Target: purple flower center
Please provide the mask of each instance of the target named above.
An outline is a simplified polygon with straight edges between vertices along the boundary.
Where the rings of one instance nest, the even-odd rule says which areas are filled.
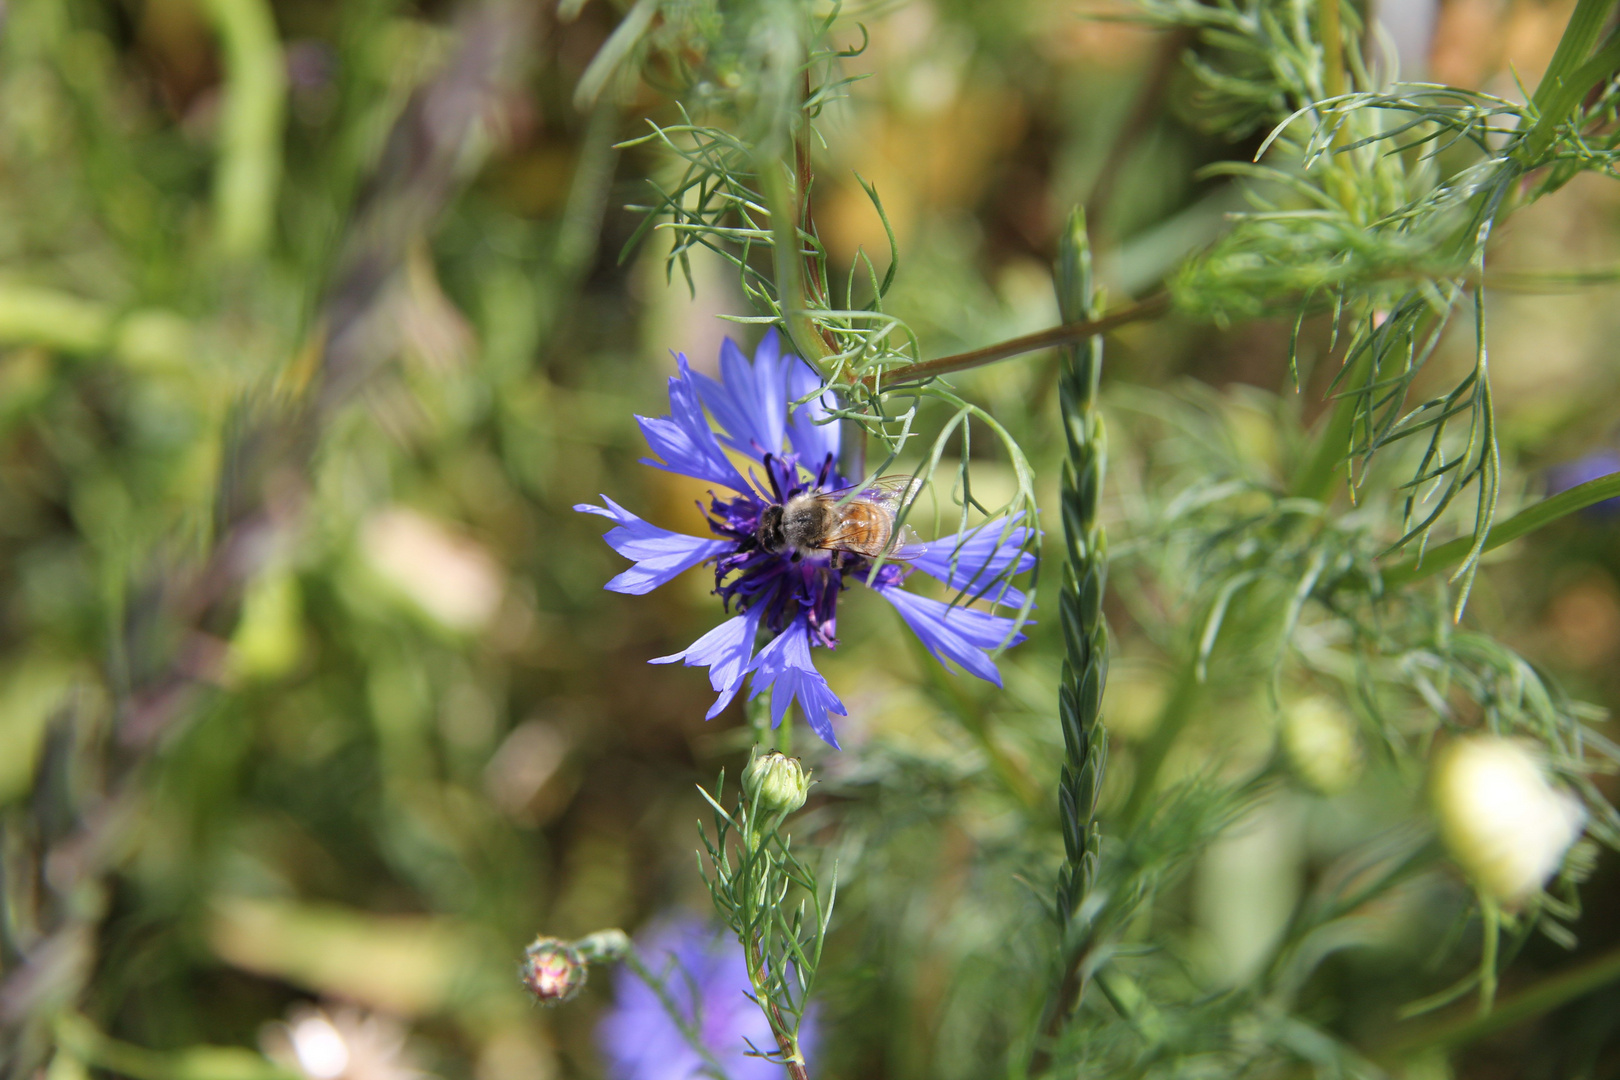
[[[760,494],[751,491],[726,499],[713,495],[706,515],[713,533],[737,544],[733,551],[715,557],[716,593],[730,612],[734,601],[739,614],[761,605],[761,622],[773,634],[779,634],[803,612],[814,638],[829,648],[836,647],[836,603],[847,573],[863,579],[871,573],[872,561],[852,552],[827,552],[806,556],[796,551],[774,553],[760,546],[757,536],[761,517],[769,506],[780,506],[801,493],[835,491],[848,486],[847,480],[837,472],[832,456],[828,455],[813,479],[806,479],[801,473],[797,454],[765,455],[766,484],[751,476]],[[904,566],[886,562],[871,583],[880,587],[898,583],[907,575]]]

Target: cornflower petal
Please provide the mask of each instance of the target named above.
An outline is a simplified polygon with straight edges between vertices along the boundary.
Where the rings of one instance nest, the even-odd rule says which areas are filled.
[[[735,545],[728,541],[699,538],[663,529],[646,522],[603,495],[607,508],[589,504],[577,504],[575,511],[605,516],[619,524],[604,534],[604,540],[619,554],[635,561],[636,565],[614,577],[603,587],[608,590],[631,595],[642,595],[665,583],[683,571],[731,550]]]
[[[710,630],[682,652],[653,659],[648,663],[663,664],[681,661],[687,666],[705,666],[709,668],[711,686],[720,696],[707,712],[705,719],[712,719],[728,705],[741,687],[749,668],[762,609],[756,606],[747,613],[733,617]]]
[[[967,671],[999,687],[1002,682],[998,669],[987,653],[1005,643],[1010,646],[1021,643],[1026,637],[1021,633],[1009,637],[1016,620],[923,597],[892,585],[876,588],[877,593],[894,606],[911,629],[934,656],[942,662],[953,661]]]
[[[1009,583],[1010,576],[1029,570],[1035,563],[1035,555],[1023,549],[1032,530],[1015,524],[1024,516],[1021,512],[1008,519],[995,519],[969,530],[922,544],[907,545],[898,552],[916,569],[937,579],[953,590],[966,593],[969,600],[985,600],[1012,607],[1023,607],[1026,594]]]
[[[720,358],[721,381],[697,373],[694,380],[700,395],[724,433],[720,439],[735,450],[762,461],[764,454],[780,454],[784,439],[788,396],[786,367],[797,358],[781,355],[776,333],[768,333],[757,348],[752,362],[746,359],[740,347],[730,337],[723,341]]]
[[[695,376],[684,354],[678,354],[678,374],[669,379],[670,414],[659,418],[636,417],[649,446],[663,461],[646,458],[642,462],[654,467],[723,485],[743,493],[751,489],[721,447],[704,413]]]
[[[840,422],[825,420],[832,412],[832,394],[828,391],[793,408],[788,421],[788,437],[801,462],[814,469],[830,455],[836,460],[840,450]],[[791,362],[787,371],[787,396],[790,401],[798,401],[823,386],[820,376],[804,361]]]
[[[756,697],[767,688],[771,689],[772,727],[779,726],[791,702],[797,698],[808,723],[815,733],[835,748],[839,747],[828,714],[847,715],[846,709],[814,666],[810,654],[811,631],[806,616],[802,615],[761,650],[751,665],[754,674],[750,689],[750,698]]]
[[[768,1020],[750,997],[750,986],[743,949],[733,937],[687,915],[675,915],[637,934],[636,944],[646,969],[661,976],[662,995],[627,966],[615,974],[613,1004],[598,1023],[597,1038],[610,1080],[693,1080],[710,1075],[703,1057],[693,1049],[677,1023],[687,1024],[733,1080],[782,1080],[783,1066],[766,1058],[748,1055],[750,1045],[763,1049],[775,1046]],[[817,1028],[813,1011],[805,1017],[798,1038],[807,1057],[815,1052]],[[674,1005],[680,1020],[671,1017],[664,1007],[666,999]]]

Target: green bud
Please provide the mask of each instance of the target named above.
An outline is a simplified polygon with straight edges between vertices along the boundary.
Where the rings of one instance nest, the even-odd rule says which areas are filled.
[[[632,946],[630,938],[620,929],[615,928],[596,932],[579,939],[573,943],[588,963],[622,960],[630,951]]]
[[[539,1004],[553,1005],[572,1000],[585,985],[588,975],[588,968],[585,956],[572,944],[560,939],[541,936],[528,946],[520,968],[520,979]]]
[[[769,812],[791,813],[804,805],[808,795],[809,781],[800,761],[775,751],[762,754],[756,753],[742,774],[742,785],[746,794],[757,801],[760,809]]]
[[[1318,696],[1298,700],[1284,710],[1282,736],[1285,751],[1295,774],[1308,787],[1321,795],[1333,795],[1345,790],[1355,781],[1362,767],[1362,755],[1353,717],[1335,699]]]

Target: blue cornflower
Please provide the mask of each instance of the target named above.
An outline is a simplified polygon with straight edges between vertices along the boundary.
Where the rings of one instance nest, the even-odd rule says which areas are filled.
[[[829,716],[847,711],[812,662],[811,647],[836,648],[836,603],[849,578],[868,585],[892,605],[933,655],[1000,686],[1000,676],[989,654],[1000,646],[1023,641],[1010,618],[909,593],[901,587],[907,575],[919,570],[974,600],[1019,607],[1026,597],[1007,580],[1034,564],[1025,547],[1030,533],[1017,519],[997,519],[926,545],[904,544],[874,573],[874,561],[849,551],[770,551],[757,540],[762,515],[801,494],[845,490],[851,483],[838,468],[839,432],[815,371],[796,357],[782,352],[774,330],[760,344],[751,363],[729,338],[721,348],[720,381],[690,370],[686,356],[677,356],[678,373],[669,380],[670,414],[658,418],[636,417],[651,448],[663,460],[643,459],[644,464],[718,484],[733,494],[712,494],[705,513],[712,539],[685,535],[651,525],[604,496],[605,508],[585,503],[574,508],[615,521],[603,539],[636,564],[607,583],[608,590],[639,595],[700,564],[714,563],[717,593],[732,616],[681,652],[649,661],[709,667],[711,685],[719,696],[706,718],[716,716],[749,680],[751,699],[769,688],[773,726],[780,724],[789,704],[796,699],[813,731],[837,747]],[[726,448],[757,463],[744,478]],[[755,652],[761,633],[769,639]]]
[[[1605,449],[1592,452],[1581,458],[1554,466],[1547,471],[1549,495],[1555,495],[1584,483],[1620,472],[1620,452]],[[1585,508],[1582,512],[1587,518],[1606,519],[1620,517],[1620,496],[1601,501]]]
[[[750,1047],[762,1055],[778,1049],[768,1022],[758,1005],[748,996],[751,990],[741,946],[730,934],[723,935],[695,918],[684,915],[642,934],[637,946],[648,969],[663,976],[663,985],[686,1021],[696,1026],[700,1040],[732,1080],[782,1080],[782,1065],[763,1057],[749,1055]],[[686,1080],[709,1075],[705,1063],[663,1007],[655,991],[629,968],[622,968],[615,981],[615,1004],[599,1023],[596,1035],[611,1080]],[[813,1010],[801,1025],[798,1034],[801,1052],[808,1057],[814,1050],[816,1027]]]

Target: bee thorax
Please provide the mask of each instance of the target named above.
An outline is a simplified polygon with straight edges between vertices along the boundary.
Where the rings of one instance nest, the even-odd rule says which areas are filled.
[[[835,516],[822,501],[811,495],[801,495],[790,498],[780,511],[780,529],[784,548],[811,551],[822,547]]]

